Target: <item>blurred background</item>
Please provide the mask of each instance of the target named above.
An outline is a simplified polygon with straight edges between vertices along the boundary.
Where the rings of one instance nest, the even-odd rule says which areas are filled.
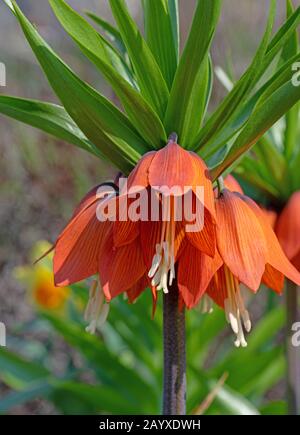
[[[145,404],[144,409],[149,412],[159,412],[159,384],[161,373],[160,314],[136,340],[140,350],[129,347],[134,344],[124,334],[123,315],[130,313],[132,326],[150,314],[148,295],[135,305],[129,307],[122,301],[116,303],[108,330],[101,332],[104,344],[108,341],[115,344],[110,349],[100,348],[95,355],[86,354],[87,346],[98,346],[82,332],[82,342],[79,346],[59,321],[69,315],[72,322],[84,330],[84,324],[76,323],[77,314],[81,313],[86,297],[82,288],[70,289],[76,295],[65,314],[51,312],[51,307],[32,295],[33,279],[26,267],[33,259],[32,249],[42,240],[53,243],[82,196],[95,184],[113,177],[115,169],[69,144],[60,142],[31,128],[0,116],[0,321],[5,323],[7,330],[7,353],[0,358],[0,411],[15,414],[44,414],[93,412],[145,412],[132,402],[132,408],[118,409],[118,396],[101,371],[101,360],[96,368],[89,363],[97,357],[118,354],[121,347],[125,352],[116,370],[130,370],[142,363],[149,371],[151,349],[157,348],[152,372],[158,373],[156,381],[146,378],[153,389],[152,405]],[[277,327],[279,333],[271,335],[267,328],[265,337],[255,335],[247,351],[233,350],[229,328],[224,327],[223,315],[216,311],[208,321],[199,312],[188,314],[191,353],[194,359],[190,369],[191,389],[189,411],[195,410],[218,381],[228,384],[228,388],[220,387],[214,404],[200,412],[223,413],[235,412],[227,405],[237,399],[240,408],[255,413],[270,409],[270,403],[274,403],[273,411],[284,412],[284,363],[280,358],[282,347],[280,336],[283,315],[279,305],[267,292],[261,292],[252,304],[257,322],[264,321],[262,315],[267,307],[271,314],[267,322]],[[268,6],[268,0],[224,0],[222,14],[212,51],[214,64],[230,70],[235,77],[239,77],[251,59],[263,32]],[[6,65],[7,86],[0,88],[0,93],[57,102],[15,20],[6,6],[0,2],[0,61]],[[115,98],[96,70],[81,54],[58,24],[46,0],[19,0],[19,5],[49,43],[78,74],[110,98]],[[70,5],[79,11],[90,10],[112,21],[107,0],[69,0]],[[195,0],[179,0],[180,6],[182,43],[190,26]],[[257,373],[248,368],[244,373],[239,371],[251,349],[258,358],[264,348],[270,353],[270,360],[257,360]],[[86,397],[75,400],[77,388],[95,384],[95,375],[100,385],[104,386],[100,395],[93,397],[93,391],[85,391]],[[131,12],[142,28],[141,0],[128,0]],[[225,91],[215,78],[213,104],[221,99]],[[278,1],[278,23],[283,21],[285,1]],[[211,377],[209,382],[203,380],[201,373],[207,371]],[[64,385],[55,390],[53,383],[63,379]],[[71,298],[68,292],[59,296],[63,301]],[[278,365],[270,367],[271,358]],[[144,372],[138,368],[142,380]],[[145,335],[151,343],[145,344]],[[64,405],[65,397],[71,403]],[[110,410],[107,401],[114,404]],[[124,398],[128,393],[124,385]],[[261,373],[266,369],[265,378]],[[50,270],[49,263],[44,268]]]

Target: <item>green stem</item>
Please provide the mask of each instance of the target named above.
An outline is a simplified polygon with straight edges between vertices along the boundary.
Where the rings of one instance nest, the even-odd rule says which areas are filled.
[[[290,281],[287,281],[286,290],[286,312],[287,328],[286,343],[287,365],[287,385],[288,411],[289,415],[300,415],[300,347],[293,345],[292,338],[295,333],[293,329],[293,324],[300,321],[298,305],[298,290],[297,285]]]
[[[179,311],[179,293],[176,281],[170,288],[168,294],[164,294],[163,299],[163,327],[164,349],[164,370],[163,415],[186,415],[186,364],[185,321],[185,310]]]

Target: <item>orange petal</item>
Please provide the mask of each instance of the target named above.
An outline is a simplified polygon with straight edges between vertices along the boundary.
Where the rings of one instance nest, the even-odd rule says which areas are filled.
[[[156,252],[156,244],[161,242],[161,236],[163,224],[161,221],[149,221],[145,222],[143,220],[140,224],[140,235],[143,257],[148,270],[151,268],[153,257]],[[181,254],[182,250],[185,245],[185,237],[184,224],[181,222],[175,222],[175,231],[174,250],[175,262]]]
[[[113,227],[114,247],[120,247],[127,244],[132,243],[139,234],[140,222],[131,220],[128,211],[131,204],[133,200],[127,197],[127,195],[123,195],[117,198],[116,203],[117,215]]]
[[[276,226],[275,231],[283,250],[289,259],[291,259],[299,252],[300,248],[300,191],[293,194],[285,207],[279,216]]]
[[[235,276],[248,287],[254,291],[258,289],[264,272],[267,256],[267,248],[263,231],[260,224],[251,208],[240,198],[238,193],[233,193],[225,189],[216,201],[217,223],[217,245],[221,256],[224,262]]]
[[[72,218],[73,218],[82,211],[90,206],[96,201],[100,201],[104,199],[104,197],[101,197],[97,194],[100,190],[102,195],[107,195],[118,192],[117,191],[117,187],[114,183],[108,182],[106,182],[98,185],[91,189],[84,197],[80,202],[76,208],[72,216]]]
[[[193,164],[193,160],[189,152],[180,147],[179,145],[174,142],[170,141],[164,148],[156,152],[149,169],[149,182],[151,186],[158,188],[164,186],[171,188],[175,186],[180,188],[183,194],[186,186],[192,188],[196,185],[197,175],[195,172]]]
[[[186,234],[187,238],[193,246],[202,252],[212,257],[214,257],[216,249],[216,227],[212,218],[211,214],[204,208],[204,225],[202,230],[193,232],[187,231],[188,227],[187,228],[188,223],[185,223]]]
[[[196,183],[193,189],[195,193],[199,198],[201,200],[197,193],[197,186],[203,187],[204,191],[204,204],[205,208],[209,211],[215,221],[216,215],[215,208],[214,191],[213,191],[211,179],[209,171],[206,165],[202,159],[195,153],[191,152],[191,156],[193,161],[194,170],[196,174]]]
[[[145,274],[128,290],[127,291],[128,298],[130,303],[134,303],[135,301],[140,295],[147,287],[150,287],[150,281],[146,274]]]
[[[146,268],[144,262],[139,238],[135,239],[131,244],[116,248],[113,247],[113,237],[107,238],[103,252],[99,259],[99,274],[104,293],[107,299],[110,300],[118,295],[134,286],[146,272]]]
[[[244,193],[240,185],[236,179],[230,174],[226,176],[226,177],[224,180],[224,184],[226,188],[227,189],[233,192],[237,192],[241,194],[243,194]]]
[[[226,298],[228,298],[227,290],[227,286],[225,274],[224,267],[221,267],[214,276],[212,280],[211,280],[207,289],[206,294],[212,298],[217,305],[224,309],[224,302]]]
[[[185,305],[190,308],[197,304],[199,300],[206,290],[209,283],[214,275],[223,263],[221,258],[218,253],[212,258],[204,254],[203,254],[189,243],[187,243],[178,263],[178,286]]]
[[[267,263],[266,267],[262,280],[263,284],[265,284],[268,288],[273,290],[280,294],[282,292],[284,285],[284,275],[280,272],[278,271],[268,264]]]
[[[292,263],[299,272],[300,270],[300,250],[295,257],[291,260]]]
[[[266,263],[270,264],[275,269],[280,272],[292,281],[299,285],[300,285],[300,273],[296,269],[289,261],[284,253],[276,236],[273,230],[268,222],[265,218],[263,213],[256,203],[246,196],[242,196],[243,200],[248,204],[256,215],[259,221],[264,232],[265,237],[267,245],[267,259]]]
[[[98,269],[98,258],[110,226],[111,222],[99,222],[96,215],[97,202],[94,202],[94,204],[79,212],[70,222],[59,237],[55,245],[54,259],[53,263],[54,273],[55,285],[60,286],[65,286],[82,280],[97,273]]]
[[[274,230],[276,222],[277,218],[277,213],[273,210],[267,209],[263,207],[261,207],[261,211],[262,210],[266,220]]]
[[[148,174],[149,176],[149,168],[154,157],[156,153],[155,151],[150,151],[144,155],[130,174],[127,181],[127,189],[138,186],[145,187],[149,186]],[[121,188],[121,192],[122,194],[122,190]]]

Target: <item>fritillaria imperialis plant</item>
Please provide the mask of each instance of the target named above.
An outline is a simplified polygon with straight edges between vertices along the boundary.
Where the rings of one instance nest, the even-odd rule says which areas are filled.
[[[221,0],[198,0],[189,34],[183,52],[179,56],[179,20],[177,0],[143,0],[145,31],[143,35],[130,15],[124,0],[109,0],[116,28],[92,13],[87,14],[96,28],[62,0],[48,0],[54,13],[66,31],[111,86],[120,103],[122,110],[77,76],[43,39],[15,2],[6,0],[62,106],[7,96],[0,96],[0,112],[27,123],[84,149],[97,157],[111,162],[122,174],[114,182],[95,187],[81,202],[68,225],[59,236],[54,247],[54,272],[56,285],[67,285],[98,273],[100,280],[92,284],[87,316],[90,321],[89,330],[94,331],[99,317],[107,314],[107,303],[120,293],[126,293],[130,301],[134,301],[143,290],[150,287],[155,308],[159,290],[164,293],[164,382],[163,413],[168,414],[185,414],[185,307],[191,308],[208,295],[223,307],[236,336],[236,345],[246,346],[244,330],[250,331],[251,323],[239,289],[241,282],[255,292],[262,281],[281,292],[284,275],[300,284],[300,276],[284,255],[270,226],[254,203],[247,197],[223,188],[221,176],[243,154],[282,116],[300,99],[300,88],[294,87],[292,66],[300,54],[289,56],[273,75],[267,79],[265,73],[294,33],[300,21],[300,8],[293,12],[273,36],[272,32],[276,9],[276,0],[271,1],[265,32],[253,60],[240,79],[216,109],[208,115],[208,107],[213,84],[213,70],[210,50],[221,9]],[[120,211],[124,212],[124,203],[132,205],[132,188],[135,193],[154,191],[147,203],[152,211],[154,198],[158,206],[158,219],[121,219]],[[178,204],[182,204],[187,196],[191,200],[190,218],[177,216]],[[198,230],[188,233],[186,225],[196,223],[198,206],[203,220]],[[113,203],[119,206],[104,222],[99,218]],[[126,190],[119,180],[128,177]],[[213,183],[218,179],[218,191],[214,194]],[[166,219],[164,205],[165,201],[169,205]],[[99,186],[106,196],[98,197]],[[181,188],[181,193],[170,191],[174,187]]]

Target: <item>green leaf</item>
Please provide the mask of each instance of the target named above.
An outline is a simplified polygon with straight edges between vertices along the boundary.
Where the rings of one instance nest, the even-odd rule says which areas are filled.
[[[244,155],[242,160],[235,169],[236,174],[237,174],[244,180],[260,190],[265,195],[273,199],[280,198],[280,192],[271,184],[263,177],[259,173],[259,171],[255,161],[247,155]]]
[[[190,33],[178,66],[171,92],[165,119],[165,126],[168,134],[175,130],[178,135],[180,143],[184,147],[189,147],[194,140],[196,135],[199,131],[206,103],[207,94],[204,90],[205,84],[208,80],[208,52],[215,30],[221,7],[221,1],[199,0],[197,8],[194,17]]]
[[[110,5],[121,35],[128,52],[129,57],[134,69],[139,87],[142,94],[151,105],[161,119],[163,119],[167,105],[169,94],[168,88],[158,65],[150,49],[141,34],[136,24],[129,13],[124,0],[110,0]]]
[[[112,385],[120,391],[120,394],[126,394],[138,407],[139,401],[143,400],[145,408],[153,406],[156,402],[156,397],[151,386],[139,374],[137,370],[132,369],[121,362],[118,356],[113,355],[104,345],[100,340],[99,337],[93,336],[83,331],[81,326],[71,322],[69,319],[64,320],[46,312],[42,314],[51,324],[66,340],[69,343],[81,352],[104,385]],[[145,391],[147,391],[147,398],[144,397]]]
[[[177,61],[179,57],[180,37],[180,30],[179,13],[178,0],[168,0],[169,11],[171,20],[171,24],[174,41],[176,52]]]
[[[4,414],[12,409],[17,406],[19,406],[29,401],[37,398],[46,397],[52,392],[54,388],[53,385],[46,380],[39,381],[33,382],[26,386],[23,390],[9,393],[0,399],[0,413]]]
[[[39,364],[31,362],[20,356],[0,346],[0,365],[1,369],[0,376],[1,380],[8,384],[10,386],[16,389],[21,389],[29,383],[37,380],[42,379],[49,375],[49,372],[43,367]]]
[[[288,161],[292,157],[296,144],[298,131],[299,119],[299,105],[295,105],[285,116],[286,120],[285,138],[284,142],[285,154]],[[284,63],[285,62],[299,52],[298,34],[296,29],[290,38],[285,45],[282,52],[281,59]],[[287,18],[289,18],[293,13],[294,9],[291,0],[286,0]]]
[[[259,412],[252,403],[236,391],[231,388],[227,386],[223,386],[218,392],[216,396],[217,401],[224,406],[226,410],[228,410],[231,414],[238,415],[259,415]]]
[[[0,113],[37,128],[58,138],[73,144],[88,151],[93,154],[99,157],[101,154],[97,147],[96,147],[88,140],[70,117],[63,107],[50,103],[1,95],[0,98]]]
[[[287,414],[287,405],[286,401],[275,401],[267,403],[260,407],[260,413],[263,415],[283,415]]]
[[[25,35],[30,45],[41,65],[47,77],[49,82],[65,108],[72,118],[88,139],[92,141],[109,160],[125,173],[129,173],[141,156],[149,149],[135,131],[129,120],[116,107],[87,84],[78,78],[73,72],[53,51],[40,36],[37,31],[27,19],[14,1],[14,8],[18,19]]]
[[[90,18],[99,26],[104,30],[106,35],[107,35],[111,42],[115,44],[119,51],[123,56],[127,53],[127,51],[119,31],[113,26],[111,24],[92,12],[88,11],[85,11],[86,15]]]
[[[246,125],[237,138],[226,157],[220,165],[213,170],[213,177],[216,178],[219,176],[229,167],[244,153],[254,145],[263,134],[295,104],[300,98],[300,87],[295,87],[290,80],[285,83],[265,100],[262,96],[262,103],[258,102]]]
[[[172,18],[170,13],[168,0],[158,0],[154,1],[150,0],[144,0],[143,5],[144,3],[145,28],[146,40],[159,66],[167,84],[170,90],[172,85],[177,66],[178,56],[178,47],[175,43],[172,26]]]
[[[272,0],[270,8],[270,11],[264,35],[255,55],[250,65],[243,75],[236,83],[231,91],[227,95],[207,122],[195,139],[194,146],[196,150],[200,150],[205,145],[209,150],[210,146],[210,142],[215,139],[215,137],[221,134],[223,129],[231,122],[236,112],[240,110],[243,102],[252,90],[260,75],[261,64],[263,60],[267,50],[275,16],[276,6],[276,1]]]
[[[148,143],[157,148],[166,142],[166,138],[163,126],[155,113],[145,100],[118,72],[110,63],[109,52],[107,51],[105,41],[97,31],[85,20],[67,4],[62,0],[49,0],[51,6],[60,23],[79,46],[85,55],[95,64],[110,83],[118,97],[119,97],[130,119],[144,139]]]
[[[84,383],[68,381],[68,382],[58,384],[53,393],[54,402],[63,410],[65,414],[74,414],[74,404],[80,413],[84,410],[89,414],[103,413],[116,414],[134,414],[136,409],[136,405],[125,396],[127,395],[122,395],[117,389],[101,385],[91,385]]]

